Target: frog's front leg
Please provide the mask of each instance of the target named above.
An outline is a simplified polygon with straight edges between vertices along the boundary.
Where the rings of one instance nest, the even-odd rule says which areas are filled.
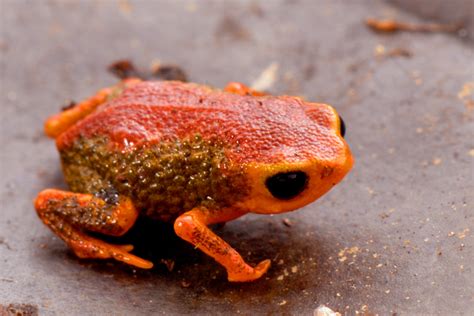
[[[211,224],[228,221],[239,217],[245,213],[230,210],[222,211],[214,211],[197,208],[183,214],[177,218],[174,224],[174,228],[177,235],[189,242],[214,259],[226,268],[228,275],[228,280],[236,282],[246,282],[255,280],[261,277],[267,271],[270,266],[270,260],[265,260],[261,262],[254,268],[247,264],[236,250],[212,232],[207,226]]]
[[[53,189],[48,189],[39,193],[35,201],[35,207],[39,216],[48,227],[69,245],[78,257],[103,259],[112,258],[145,269],[151,268],[154,264],[128,253],[133,249],[133,245],[112,245],[84,234],[82,230],[88,230],[114,236],[120,236],[127,232],[134,224],[138,216],[138,212],[129,198],[122,196],[118,197],[117,203],[108,203],[102,199],[90,194],[83,194]]]
[[[227,92],[239,95],[264,96],[266,93],[259,91],[253,89],[241,83],[237,82],[229,82],[224,89],[225,92]]]

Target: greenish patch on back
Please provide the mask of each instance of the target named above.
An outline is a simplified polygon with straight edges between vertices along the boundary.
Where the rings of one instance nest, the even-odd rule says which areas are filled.
[[[218,209],[229,207],[242,200],[248,195],[249,189],[244,172],[240,167],[232,166],[225,155],[223,146],[203,139],[199,135],[190,139],[149,145],[145,147],[136,148],[132,151],[124,152],[110,149],[107,138],[97,137],[89,139],[81,138],[75,141],[72,147],[62,151],[61,156],[65,177],[71,189],[76,192],[90,193],[103,197],[114,196],[115,193],[131,197],[136,207],[149,216],[165,220],[172,220],[180,214],[199,206],[211,209]]]

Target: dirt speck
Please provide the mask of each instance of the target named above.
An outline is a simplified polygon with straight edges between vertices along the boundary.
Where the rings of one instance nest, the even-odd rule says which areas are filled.
[[[384,45],[380,44],[377,44],[374,49],[374,54],[377,58],[378,57],[385,55],[385,53],[386,49]]]
[[[341,314],[337,312],[334,311],[328,307],[323,305],[321,305],[316,309],[314,310],[313,315],[314,316],[341,316]]]
[[[13,249],[5,239],[6,238],[0,237],[0,245],[4,245],[8,250],[13,250]]]
[[[61,107],[61,111],[64,111],[74,108],[76,104],[76,102],[72,100],[69,100],[65,101],[63,105]]]
[[[218,24],[215,34],[217,40],[229,40],[246,41],[251,39],[251,34],[236,18],[229,16],[224,16]]]
[[[259,18],[261,18],[265,16],[264,11],[260,5],[256,2],[252,2],[249,7],[249,9],[250,13],[254,15]]]
[[[345,248],[340,250],[338,254],[339,259],[339,262],[345,262],[348,258],[349,257],[356,258],[358,253],[360,252],[360,248],[356,246],[352,247],[349,247],[351,248],[345,247]]]
[[[390,216],[395,210],[396,209],[392,208],[390,209],[386,212],[383,212],[380,214],[379,215],[381,219],[385,219],[389,217],[390,217]]]
[[[457,237],[460,239],[464,239],[469,232],[470,230],[469,228],[465,228],[462,232],[457,233]]]
[[[14,304],[4,305],[0,304],[0,315],[3,316],[37,316],[39,315],[37,306],[32,304]]]
[[[165,265],[168,271],[171,272],[173,271],[175,265],[175,261],[171,259],[161,259],[160,262]]]
[[[129,15],[132,11],[133,9],[131,3],[127,0],[119,0],[118,4],[120,12],[124,14],[125,15]]]
[[[471,82],[466,82],[458,93],[457,95],[460,100],[464,103],[468,111],[474,109],[474,81]]]
[[[283,224],[288,227],[291,227],[293,224],[290,219],[286,218],[285,217],[282,221]]]
[[[194,1],[189,1],[185,6],[185,10],[192,13],[197,11],[198,7],[196,2]]]
[[[433,165],[440,165],[442,163],[442,159],[437,157],[433,159],[432,162]]]

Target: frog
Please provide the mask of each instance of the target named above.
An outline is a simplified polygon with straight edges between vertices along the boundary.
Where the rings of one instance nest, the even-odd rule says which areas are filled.
[[[45,134],[55,140],[65,181],[69,190],[50,188],[40,192],[33,203],[41,221],[69,246],[77,257],[91,259],[111,259],[142,269],[152,269],[153,263],[132,253],[133,245],[112,243],[101,240],[100,235],[120,237],[128,232],[141,217],[170,223],[178,236],[212,258],[225,268],[229,282],[249,282],[261,278],[271,266],[271,260],[265,259],[255,265],[248,264],[241,255],[212,230],[213,225],[228,222],[249,213],[265,215],[294,211],[315,201],[341,181],[352,168],[354,161],[351,151],[344,138],[345,125],[335,108],[327,104],[311,102],[297,96],[275,96],[255,90],[239,82],[231,82],[223,89],[190,82],[144,80],[137,77],[126,77],[116,84],[99,90],[96,94],[48,118],[44,124]]]

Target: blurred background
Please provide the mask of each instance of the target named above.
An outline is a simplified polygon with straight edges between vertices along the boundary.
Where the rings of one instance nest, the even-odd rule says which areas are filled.
[[[0,311],[10,308],[46,315],[227,314],[262,315],[311,315],[321,303],[345,315],[474,315],[474,224],[474,114],[473,1],[397,0],[176,1],[119,0],[53,1],[0,0],[0,57],[1,181],[0,208]],[[156,64],[178,64],[187,74],[190,81],[222,87],[231,80],[260,86],[272,94],[290,94],[333,105],[347,122],[347,139],[356,159],[355,167],[345,180],[320,200],[294,213],[275,216],[247,216],[215,230],[252,264],[268,258],[274,262],[266,278],[250,284],[229,284],[224,270],[209,258],[174,237],[169,227],[143,222],[125,237],[137,246],[136,252],[157,263],[153,271],[141,271],[116,263],[78,260],[37,218],[31,202],[39,191],[48,187],[65,187],[54,142],[43,136],[43,121],[70,100],[80,100],[117,81],[106,69],[111,62],[126,58],[145,70]],[[388,19],[397,23],[398,32],[375,31],[366,25],[367,18]]]

